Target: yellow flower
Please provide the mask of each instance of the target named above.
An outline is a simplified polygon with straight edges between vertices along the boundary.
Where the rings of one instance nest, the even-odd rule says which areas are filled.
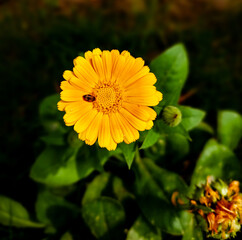
[[[117,143],[124,142],[128,144],[135,141],[139,138],[139,131],[151,129],[153,125],[153,121],[156,117],[156,112],[148,106],[156,106],[162,99],[162,95],[155,87],[156,78],[154,74],[149,72],[148,66],[144,66],[144,62],[142,58],[133,58],[128,51],[124,51],[120,54],[118,50],[106,51],[101,51],[99,48],[85,53],[85,58],[79,56],[74,61],[74,66],[73,71],[65,71],[63,75],[65,81],[61,81],[61,100],[58,104],[58,110],[66,112],[64,119],[66,125],[70,126],[74,125],[74,130],[79,134],[79,138],[84,141],[89,145],[93,145],[97,139],[100,146],[112,150],[116,149]]]

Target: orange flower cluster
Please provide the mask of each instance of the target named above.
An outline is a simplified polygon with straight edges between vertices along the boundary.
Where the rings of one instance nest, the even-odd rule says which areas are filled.
[[[212,211],[206,213],[201,209],[199,209],[198,212],[206,221],[208,225],[208,229],[209,236],[216,238],[223,239],[227,239],[235,236],[237,231],[239,231],[242,223],[242,196],[239,192],[239,181],[232,181],[229,186],[220,180],[219,182],[213,182],[212,178],[208,177],[203,193],[199,200],[200,204],[205,206]]]

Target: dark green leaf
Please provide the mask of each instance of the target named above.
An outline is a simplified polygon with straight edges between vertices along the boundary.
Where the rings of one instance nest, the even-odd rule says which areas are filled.
[[[125,213],[123,208],[118,201],[111,198],[106,197],[103,197],[87,203],[83,206],[82,211],[82,215],[85,222],[90,229],[92,233],[96,238],[101,239],[109,240],[118,239],[122,239],[122,233],[123,229],[122,229],[125,217]]]
[[[160,240],[162,239],[160,231],[149,223],[143,216],[139,216],[132,227],[131,228],[128,233],[127,238],[126,240]]]
[[[151,160],[147,159],[141,159],[143,160],[137,158],[137,163],[133,166],[135,166],[136,179],[136,190],[137,200],[143,213],[148,220],[154,225],[161,228],[162,230],[175,235],[180,235],[184,233],[184,230],[181,221],[180,216],[181,212],[172,205],[170,200],[173,192],[177,191],[181,192],[185,194],[187,190],[187,187],[185,183],[177,174],[173,173],[161,168],[154,164]]]
[[[241,115],[236,112],[232,111],[220,111],[218,114],[218,138],[220,142],[228,147],[232,150],[236,148],[242,136],[242,119]]]
[[[202,120],[205,116],[205,112],[201,110],[190,107],[184,106],[179,106],[177,107],[181,110],[182,116],[182,124],[187,131],[191,130],[192,129],[198,125]]]
[[[41,191],[38,195],[38,196],[35,208],[36,207],[37,218],[42,222],[46,224],[51,225],[57,228],[59,228],[65,225],[68,221],[72,221],[80,214],[80,210],[78,207],[71,203],[67,202],[64,198],[56,196],[49,192],[50,191],[44,190],[46,191]]]
[[[241,179],[241,165],[237,158],[231,150],[225,146],[220,144],[216,140],[212,139],[207,142],[198,160],[194,171],[192,176],[191,183],[191,188],[193,188],[197,185],[205,184],[207,176],[213,176],[224,180],[235,179]]]
[[[180,134],[174,133],[176,134],[169,134],[166,139],[166,158],[175,163],[180,160],[184,158],[189,152],[190,146],[188,141],[187,138]]]
[[[159,113],[162,107],[166,105],[171,105],[177,103],[181,93],[181,91],[186,80],[188,73],[188,59],[186,51],[182,44],[177,44],[167,50],[159,56],[152,61],[150,65],[151,72],[155,74],[158,80],[156,84],[157,89],[163,93],[163,99],[155,110]]]
[[[7,226],[24,227],[36,228],[40,228],[45,227],[45,224],[35,222],[31,221],[31,220],[27,211],[21,204],[9,198],[4,196],[0,196],[0,223]]]
[[[149,147],[155,144],[158,140],[160,136],[160,134],[156,132],[152,129],[150,130],[149,130],[145,138],[141,147],[140,148],[140,149],[144,149]]]
[[[123,142],[119,144],[119,148],[121,149],[124,156],[127,164],[130,170],[133,160],[134,160],[136,143],[135,142],[128,144],[127,144]]]

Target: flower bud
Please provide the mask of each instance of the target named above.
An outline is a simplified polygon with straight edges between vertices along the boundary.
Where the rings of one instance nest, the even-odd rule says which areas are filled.
[[[171,127],[176,127],[181,122],[182,118],[182,114],[180,110],[176,107],[172,106],[168,106],[166,107],[165,107],[162,113],[162,118],[165,123]]]

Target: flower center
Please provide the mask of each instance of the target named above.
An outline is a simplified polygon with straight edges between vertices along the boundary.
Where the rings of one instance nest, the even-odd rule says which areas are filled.
[[[118,86],[115,84],[112,85],[108,84],[103,84],[101,85],[97,85],[95,89],[94,90],[94,94],[96,98],[96,100],[97,101],[93,102],[94,107],[99,111],[101,111],[105,114],[107,114],[111,112],[115,112],[119,109],[120,109],[122,102],[122,95],[119,86]]]

